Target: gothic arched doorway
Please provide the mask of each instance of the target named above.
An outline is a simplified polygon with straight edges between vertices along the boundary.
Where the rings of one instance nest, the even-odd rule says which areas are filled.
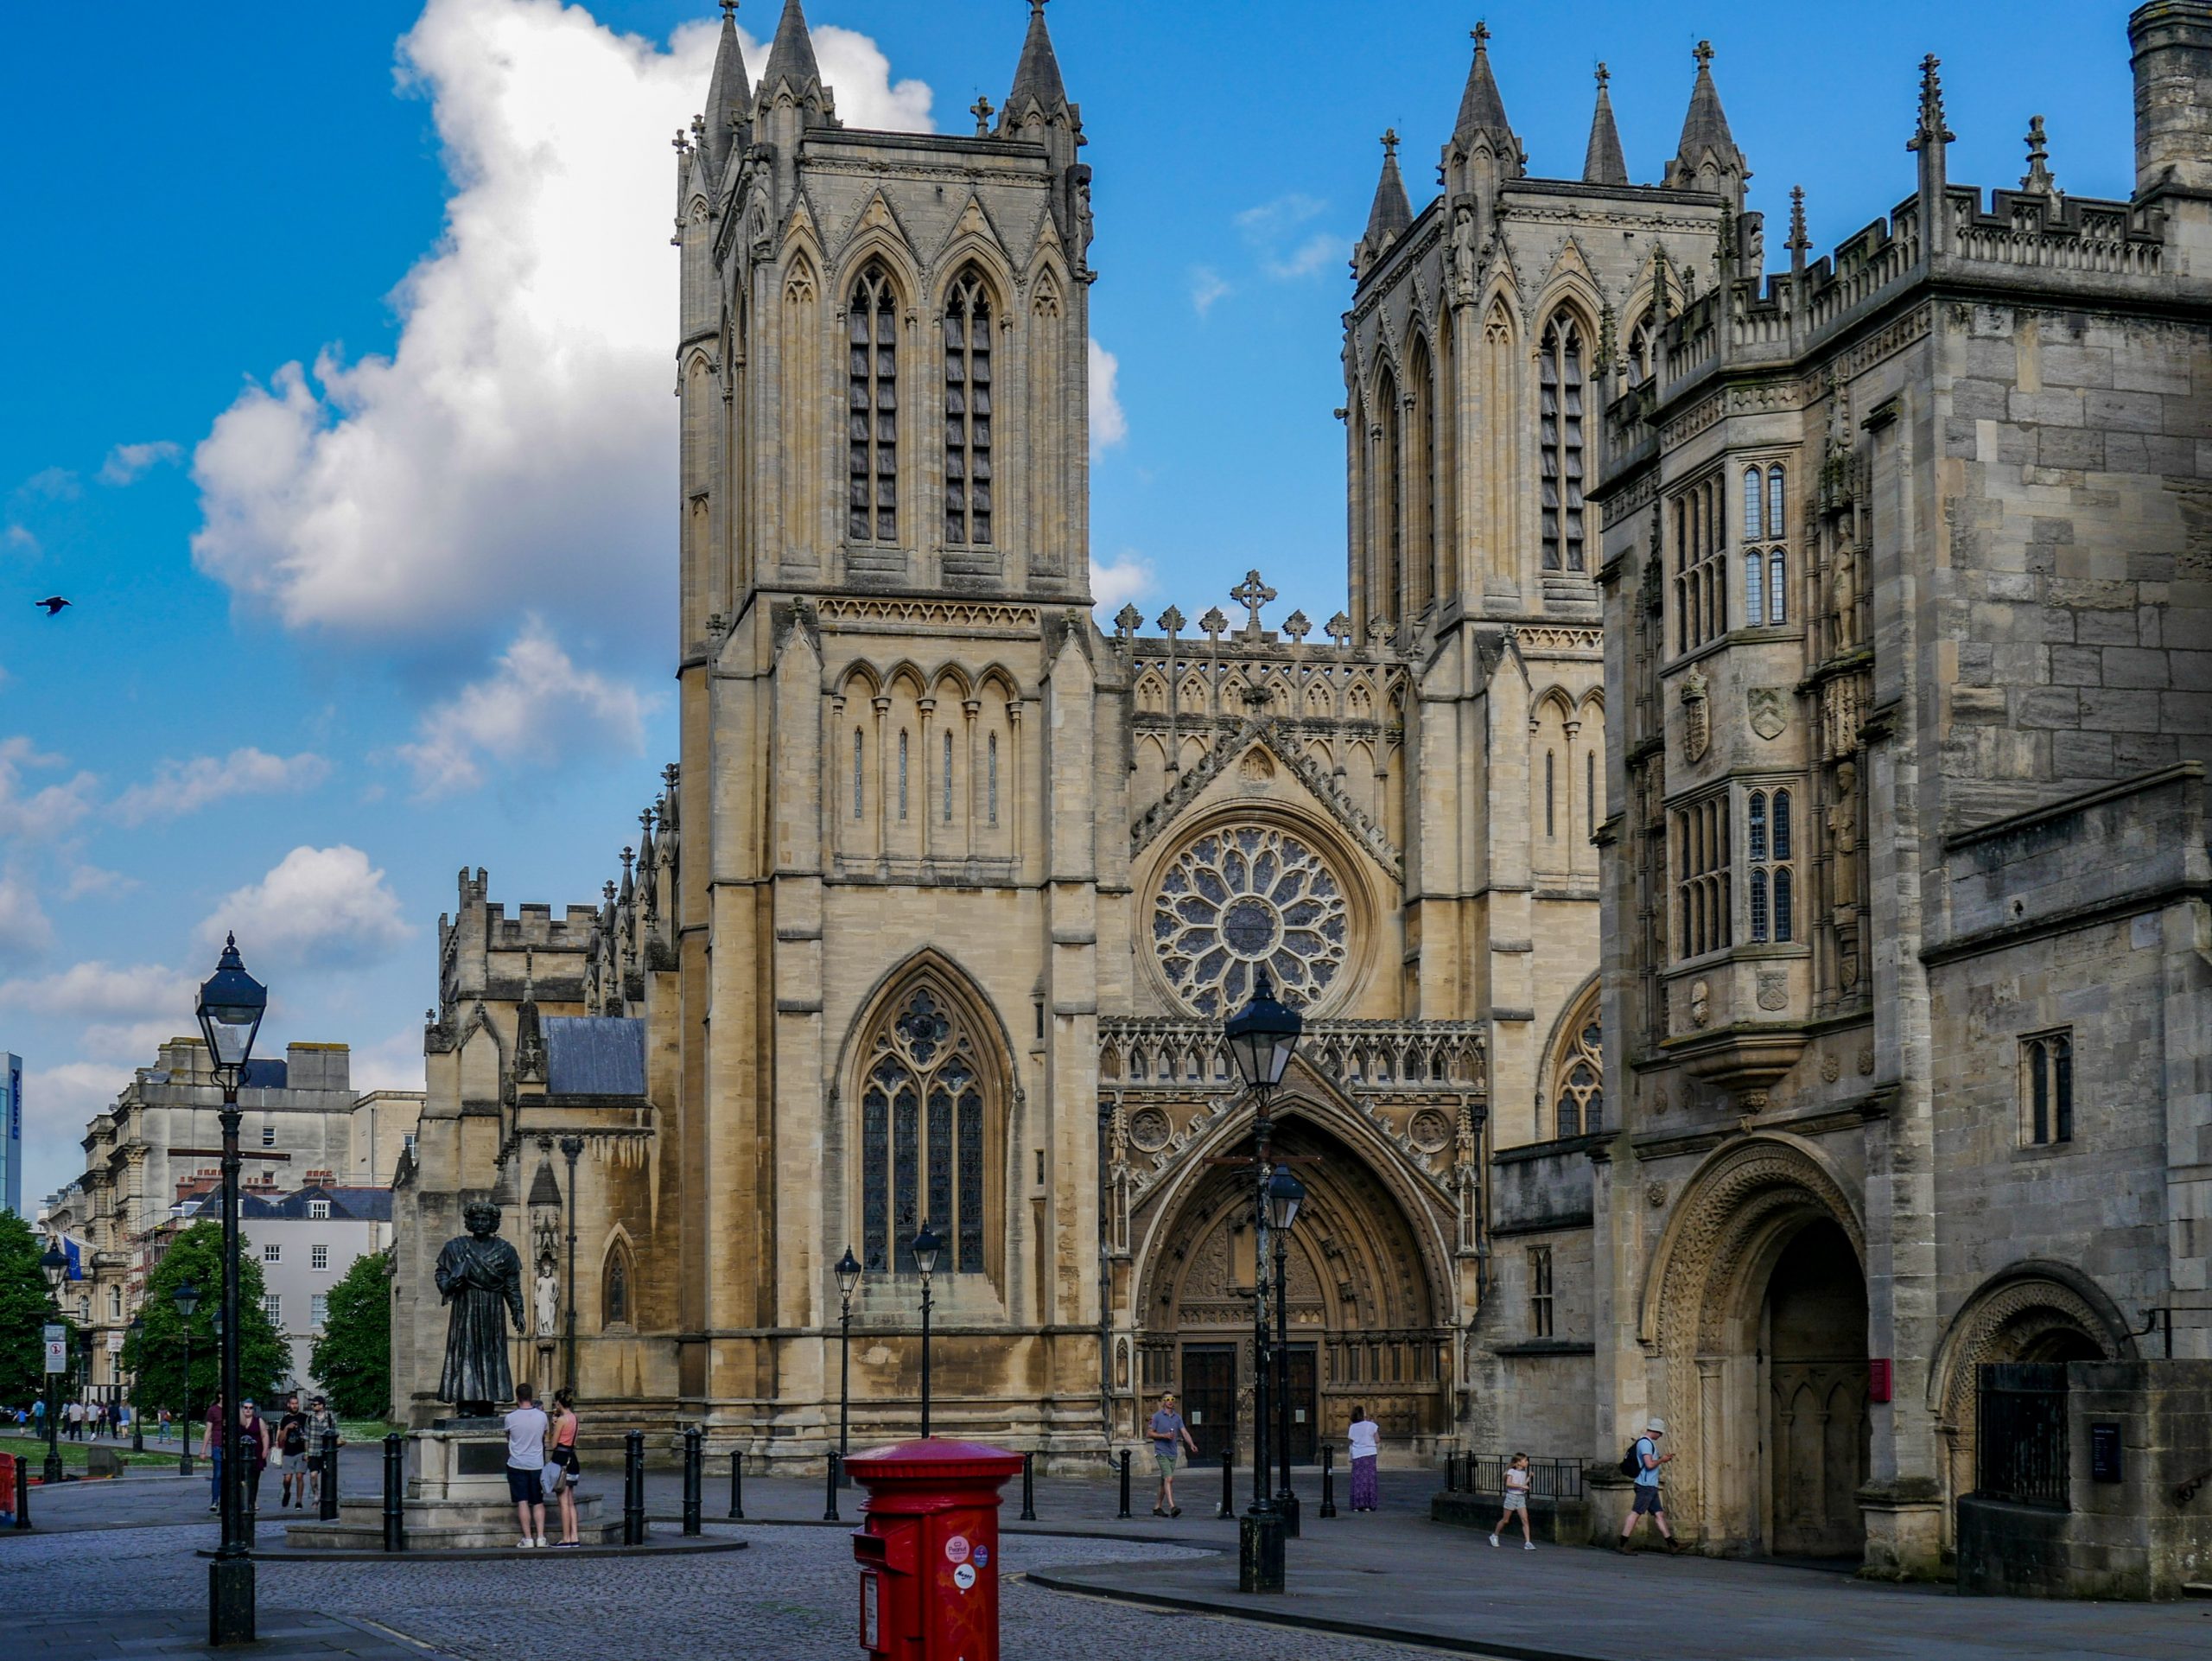
[[[1864,1277],[1849,1239],[1836,1222],[1821,1218],[1805,1225],[1784,1246],[1768,1281],[1764,1313],[1768,1371],[1768,1505],[1766,1537],[1777,1555],[1818,1557],[1864,1556],[1865,1528],[1855,1495],[1868,1476],[1871,1430],[1867,1395],[1867,1299]]]
[[[1290,1238],[1287,1263],[1293,1460],[1313,1461],[1320,1438],[1342,1439],[1355,1405],[1366,1407],[1389,1441],[1402,1445],[1441,1433],[1448,1421],[1450,1331],[1438,1323],[1436,1297],[1422,1244],[1404,1207],[1369,1162],[1342,1139],[1292,1107],[1277,1121],[1276,1151],[1292,1160],[1308,1194]],[[1176,1388],[1204,1460],[1217,1459],[1224,1445],[1235,1447],[1240,1463],[1251,1454],[1252,1294],[1256,1257],[1249,1168],[1225,1162],[1198,1176],[1158,1235],[1141,1278],[1141,1386],[1147,1397]]]

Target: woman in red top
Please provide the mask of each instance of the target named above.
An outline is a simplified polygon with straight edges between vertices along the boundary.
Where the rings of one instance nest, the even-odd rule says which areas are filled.
[[[564,1387],[555,1393],[555,1412],[548,1462],[562,1467],[557,1489],[563,1537],[558,1544],[565,1548],[580,1546],[575,1487],[578,1474],[578,1461],[575,1444],[579,1425],[572,1391]]]

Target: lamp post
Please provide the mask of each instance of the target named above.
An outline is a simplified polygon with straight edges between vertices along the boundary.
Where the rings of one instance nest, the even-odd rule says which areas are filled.
[[[863,1268],[849,1246],[834,1269],[841,1298],[841,1378],[839,1448],[839,1486],[849,1486],[850,1479],[844,1467],[849,1456],[849,1341],[853,1297],[863,1276]]]
[[[943,1244],[925,1218],[914,1237],[911,1249],[921,1278],[921,1436],[925,1439],[931,1435],[931,1317],[933,1306],[931,1279]]]
[[[136,1341],[129,1404],[131,1420],[133,1452],[143,1452],[143,1425],[139,1398],[139,1384],[143,1365],[144,1321],[142,1313],[134,1314],[128,1330],[130,1337]]]
[[[46,1485],[57,1485],[63,1480],[63,1468],[59,1451],[59,1424],[61,1404],[59,1387],[54,1382],[64,1374],[50,1371],[47,1373],[48,1403],[48,1447],[41,1477]],[[67,1259],[56,1238],[49,1236],[49,1245],[39,1262],[53,1301],[56,1327],[61,1327],[61,1287],[67,1275]]]
[[[1268,1199],[1273,1238],[1276,1329],[1275,1378],[1280,1483],[1274,1506],[1283,1518],[1286,1536],[1294,1537],[1300,1534],[1300,1503],[1291,1486],[1291,1406],[1289,1391],[1287,1303],[1287,1262],[1289,1235],[1305,1196],[1305,1187],[1287,1168],[1276,1169],[1268,1182]]]
[[[563,1137],[559,1145],[567,1164],[568,1181],[564,1194],[567,1223],[565,1286],[563,1295],[564,1384],[572,1391],[576,1387],[575,1257],[577,1237],[575,1206],[577,1163],[584,1145],[582,1136],[573,1135]]]
[[[233,935],[227,938],[216,972],[201,986],[196,1011],[222,1093],[221,1125],[222,1266],[219,1393],[224,1410],[222,1430],[228,1455],[220,1461],[220,1543],[209,1568],[209,1642],[216,1646],[255,1639],[255,1572],[245,1533],[245,1471],[233,1422],[241,1397],[240,1365],[239,1088],[267,1002],[266,988],[245,972]]]
[[[1284,1520],[1268,1497],[1267,1270],[1265,1245],[1269,1225],[1271,1095],[1281,1081],[1303,1028],[1299,1015],[1276,1000],[1264,964],[1255,966],[1252,999],[1224,1024],[1224,1036],[1243,1079],[1255,1097],[1254,1223],[1255,1227],[1254,1364],[1254,1494],[1252,1505],[1240,1521],[1240,1591],[1279,1592],[1284,1589]]]
[[[188,1278],[174,1288],[171,1299],[183,1326],[184,1353],[179,1475],[188,1478],[194,1474],[191,1441],[193,1417],[191,1411],[192,1395],[190,1370],[192,1331],[191,1321],[200,1301],[200,1289]]]

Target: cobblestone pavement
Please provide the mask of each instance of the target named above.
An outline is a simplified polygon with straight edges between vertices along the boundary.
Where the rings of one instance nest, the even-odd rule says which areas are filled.
[[[367,1622],[464,1661],[664,1661],[689,1656],[743,1658],[743,1661],[813,1661],[858,1654],[855,1571],[847,1536],[836,1530],[718,1525],[709,1532],[748,1539],[747,1551],[684,1559],[375,1563],[264,1562],[257,1566],[257,1597],[264,1608],[311,1610]],[[1159,1654],[1186,1661],[1410,1661],[1425,1651],[1067,1596],[1010,1580],[1002,1586],[1002,1653],[1011,1661],[1128,1661]],[[205,1527],[148,1527],[23,1537],[0,1543],[0,1621],[67,1609],[79,1620],[200,1605],[206,1597]],[[1027,1537],[1003,1539],[1001,1560],[1009,1576],[1047,1565],[1198,1557],[1192,1550],[1124,1541]],[[30,1648],[10,1655],[42,1656],[35,1633]]]

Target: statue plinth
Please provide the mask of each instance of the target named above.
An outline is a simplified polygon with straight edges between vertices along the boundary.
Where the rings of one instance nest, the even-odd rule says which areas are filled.
[[[506,1478],[507,1442],[503,1418],[473,1417],[442,1419],[410,1435],[416,1454],[416,1474],[410,1480],[407,1491],[410,1500],[511,1504]]]

